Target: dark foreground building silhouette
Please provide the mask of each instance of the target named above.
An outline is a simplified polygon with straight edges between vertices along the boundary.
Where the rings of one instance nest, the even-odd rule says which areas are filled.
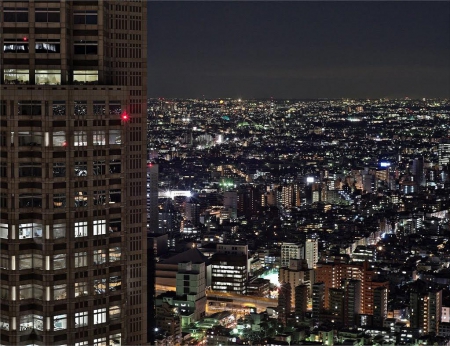
[[[147,6],[145,1],[111,1],[101,0],[79,1],[0,1],[0,96],[0,245],[1,303],[0,332],[2,345],[137,345],[147,343],[147,290],[146,181],[146,29]]]

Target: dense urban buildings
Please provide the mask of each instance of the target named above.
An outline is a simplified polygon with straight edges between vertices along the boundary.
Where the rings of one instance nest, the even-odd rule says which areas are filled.
[[[147,342],[147,242],[145,189],[146,185],[146,47],[147,43],[146,1],[126,2],[95,0],[91,1],[0,1],[1,83],[0,97],[1,143],[0,173],[1,306],[0,332],[2,345],[120,345],[143,344]]]
[[[184,327],[182,344],[201,342],[236,344],[251,342],[255,344],[365,344],[380,345],[448,343],[450,339],[448,318],[450,273],[449,223],[450,191],[448,152],[450,105],[448,100],[423,99],[329,100],[263,100],[205,99],[175,100],[153,99],[148,102],[149,130],[149,151],[158,165],[159,229],[166,237],[167,248],[158,255],[156,266],[167,271],[157,270],[155,279],[162,299],[164,289],[175,292],[176,267],[172,259],[204,256],[207,300],[205,316]],[[227,325],[209,316],[221,312],[229,312],[236,318]],[[177,337],[166,328],[158,332],[157,343],[163,344]],[[160,315],[167,320],[165,309]]]

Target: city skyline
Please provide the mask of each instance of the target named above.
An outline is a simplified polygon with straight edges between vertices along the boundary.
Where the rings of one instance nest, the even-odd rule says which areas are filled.
[[[150,1],[148,14],[149,24],[148,47],[149,69],[148,73],[149,97],[184,98],[293,98],[297,99],[318,98],[444,98],[450,96],[450,27],[447,19],[450,12],[450,4],[445,2],[248,2],[172,2]]]

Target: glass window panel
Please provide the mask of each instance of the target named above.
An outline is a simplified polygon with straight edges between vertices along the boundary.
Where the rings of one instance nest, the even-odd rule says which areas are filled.
[[[42,175],[42,167],[41,163],[35,163],[29,162],[31,163],[19,163],[19,177],[41,177]]]
[[[121,131],[119,130],[110,130],[109,133],[109,144],[121,144]]]
[[[112,115],[120,115],[122,111],[121,110],[121,106],[120,102],[109,101],[109,114]]]
[[[53,146],[57,146],[59,147],[63,146],[63,147],[67,145],[65,131],[55,131],[57,132],[53,132]]]
[[[61,314],[63,315],[55,315],[54,318],[54,330],[62,330],[67,328],[67,315],[65,314]]]
[[[24,224],[19,224],[19,239],[34,238],[38,238],[42,237],[42,224],[32,223],[28,223]]]
[[[119,247],[111,247],[109,251],[109,261],[111,262],[120,261],[121,257],[121,248]]]
[[[76,163],[75,161],[74,170],[75,176],[87,176],[87,163],[86,161],[82,162],[81,161],[77,161]]]
[[[87,296],[88,294],[88,286],[87,282],[76,282],[74,286],[75,286],[75,297],[82,296]]]
[[[9,317],[5,315],[0,315],[0,330],[4,330],[8,331],[10,330],[9,321]]]
[[[75,207],[87,207],[88,205],[88,195],[86,191],[78,191],[76,192],[75,193],[74,199],[75,205]]]
[[[60,193],[58,194],[54,194],[53,197],[53,207],[56,208],[62,208],[66,206],[66,196],[64,193]]]
[[[82,312],[76,312],[75,315],[75,326],[76,328],[86,326],[88,325],[88,312],[86,311]]]
[[[8,224],[0,223],[0,238],[4,239],[8,239],[8,233],[9,233],[8,231],[9,227],[8,229]]]
[[[121,160],[115,159],[111,160],[110,159],[109,170],[111,174],[117,173],[120,173],[121,171]]]
[[[87,132],[85,131],[74,131],[74,146],[87,146]]]
[[[120,306],[110,306],[109,309],[109,315],[110,319],[116,319],[120,318],[120,315],[121,311]]]
[[[29,42],[22,38],[20,39],[5,39],[4,42],[3,49],[4,53],[28,53],[29,51]]]
[[[35,73],[35,84],[38,85],[60,85],[61,83],[61,71],[59,70],[36,70]]]
[[[58,254],[53,256],[53,268],[54,270],[65,269],[66,267],[66,255],[64,254]]]
[[[54,224],[53,227],[53,237],[54,239],[63,238],[66,236],[66,225],[64,224]]]
[[[52,109],[53,111],[53,116],[62,116],[66,115],[66,105],[65,101],[53,101]]]
[[[94,314],[93,312],[94,320],[94,324],[98,324],[105,323],[106,321],[106,308],[103,308],[99,309],[94,309]]]
[[[19,132],[18,134],[18,138],[19,146],[41,146],[42,144],[42,133],[40,132]]]
[[[94,279],[94,294],[98,295],[99,294],[103,294],[106,292],[107,286],[107,282],[106,278],[102,278],[98,279]]]
[[[106,164],[104,160],[100,160],[102,161],[94,161],[93,164],[93,171],[94,175],[104,175],[106,172]]]
[[[97,235],[106,234],[106,220],[94,220],[93,223],[93,235]]]
[[[24,285],[20,285],[19,288],[19,296],[20,300],[30,299],[33,298],[33,285],[31,284],[26,284]]]
[[[7,84],[29,84],[29,70],[9,69],[5,69],[4,72],[4,83]]]
[[[79,267],[87,266],[88,265],[87,260],[87,252],[78,252],[74,254],[74,264],[76,268]]]
[[[19,101],[18,104],[18,115],[42,115],[42,110],[41,101],[32,101],[27,100],[23,101]]]
[[[66,284],[62,284],[60,285],[54,285],[53,290],[53,299],[56,300],[62,300],[67,298],[67,286]]]
[[[96,130],[98,131],[93,131],[93,145],[105,145],[106,143],[106,138],[105,131],[101,130]]]
[[[98,249],[93,251],[93,261],[95,265],[103,264],[107,262],[107,258],[106,251],[103,249]]]
[[[53,177],[64,177],[66,173],[66,167],[64,162],[55,162],[53,165]]]
[[[83,237],[88,235],[88,231],[87,222],[75,222],[74,227],[75,237]]]
[[[77,116],[86,116],[87,114],[87,102],[85,101],[75,101],[74,106],[74,115]]]
[[[98,71],[80,70],[75,70],[73,73],[73,83],[77,85],[78,84],[85,84],[90,85],[88,84],[94,85],[98,84]]]
[[[114,275],[116,276],[111,276],[109,280],[109,291],[116,291],[121,289],[121,276],[119,275]]]

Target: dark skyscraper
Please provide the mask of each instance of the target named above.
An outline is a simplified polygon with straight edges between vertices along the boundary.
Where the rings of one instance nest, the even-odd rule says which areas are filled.
[[[146,31],[147,3],[143,1],[94,1],[0,1],[0,41],[3,46],[0,55],[0,91],[1,145],[0,165],[9,168],[1,171],[1,196],[9,196],[1,204],[1,249],[2,265],[0,269],[2,297],[2,314],[1,344],[6,345],[28,344],[51,345],[137,345],[147,342],[147,272],[145,192],[146,166],[146,63],[147,39]]]

